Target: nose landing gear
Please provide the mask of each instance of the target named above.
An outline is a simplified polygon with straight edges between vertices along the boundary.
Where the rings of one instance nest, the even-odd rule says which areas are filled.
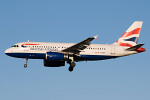
[[[24,69],[25,68],[27,68],[27,65],[28,59],[25,59]]]

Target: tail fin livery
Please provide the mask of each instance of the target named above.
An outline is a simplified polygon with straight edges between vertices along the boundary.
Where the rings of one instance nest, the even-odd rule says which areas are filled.
[[[141,21],[135,21],[126,31],[116,42],[115,44],[117,44],[121,46],[126,46],[131,47],[137,45],[138,37],[139,39],[140,32],[143,22]]]

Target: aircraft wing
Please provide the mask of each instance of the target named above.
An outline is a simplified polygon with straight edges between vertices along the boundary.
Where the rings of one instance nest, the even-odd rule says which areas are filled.
[[[99,35],[92,37],[90,37],[74,45],[63,50],[61,51],[65,52],[69,52],[72,53],[77,54],[83,50],[91,44],[90,42],[94,39],[97,39],[97,36]]]

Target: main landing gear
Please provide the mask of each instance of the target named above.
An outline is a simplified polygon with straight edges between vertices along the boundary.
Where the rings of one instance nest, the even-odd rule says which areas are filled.
[[[25,67],[26,69],[27,65],[28,59],[25,59],[24,69]]]
[[[76,64],[73,62],[71,64],[70,62],[70,67],[67,69],[71,72],[72,72],[74,67],[75,67]]]
[[[73,56],[70,56],[68,61],[66,62],[71,65],[70,66],[68,69],[71,73],[72,72],[76,64],[75,64]]]

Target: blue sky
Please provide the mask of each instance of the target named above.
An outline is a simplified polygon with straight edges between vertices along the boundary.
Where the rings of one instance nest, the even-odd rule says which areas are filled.
[[[1,44],[0,55],[0,100],[63,100],[111,100],[150,100],[150,64],[149,60],[150,56],[149,32],[150,22],[150,15],[149,11],[150,7],[150,1],[146,0],[125,0],[123,1],[117,0],[51,0],[2,0],[0,4],[0,40]],[[68,65],[58,68],[47,68],[43,66],[43,60],[29,60],[28,68],[24,69],[24,59],[13,58],[5,55],[4,51],[15,43],[27,41],[50,42],[71,42],[76,43],[92,36],[99,35],[97,40],[92,41],[92,43],[101,44],[110,44],[115,42],[126,30],[134,21],[144,21],[143,25],[138,43],[145,43],[144,48],[146,48],[146,52],[140,54],[114,59],[101,61],[89,62],[78,62],[77,65],[72,73],[68,72]]]

